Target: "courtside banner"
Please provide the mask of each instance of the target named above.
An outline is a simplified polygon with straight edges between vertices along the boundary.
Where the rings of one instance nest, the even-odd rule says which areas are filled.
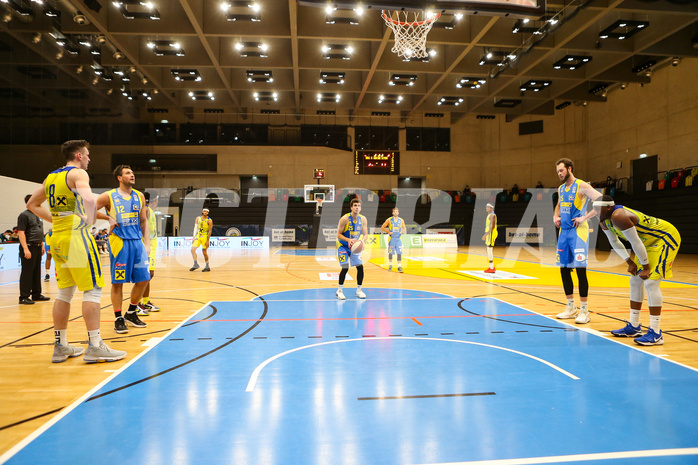
[[[506,243],[534,243],[543,244],[543,234],[544,228],[506,228]]]
[[[295,242],[296,240],[295,229],[272,229],[272,242]]]
[[[264,250],[269,250],[269,238],[264,236],[258,237],[241,237],[243,236],[233,237],[221,236],[219,237],[211,237],[209,243],[209,248],[214,249],[251,250],[249,249]],[[168,246],[170,250],[185,249],[190,249],[192,246],[192,237],[168,237]]]
[[[457,236],[454,234],[426,234],[422,236],[423,248],[458,248],[457,240]]]
[[[21,264],[19,256],[20,243],[7,243],[0,245],[0,271],[4,270],[8,270],[17,269],[21,268]],[[42,259],[45,260],[45,253]]]

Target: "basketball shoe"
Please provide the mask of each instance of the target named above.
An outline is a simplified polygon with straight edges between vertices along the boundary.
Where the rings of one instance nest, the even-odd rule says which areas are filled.
[[[66,346],[56,343],[54,346],[54,350],[52,358],[52,363],[58,363],[63,362],[70,357],[76,357],[83,354],[85,348],[68,345]]]
[[[127,352],[112,349],[107,346],[104,341],[100,341],[100,346],[95,346],[90,343],[84,356],[84,361],[89,363],[100,362],[110,362],[120,360],[124,358]]]
[[[612,335],[618,337],[633,337],[642,336],[641,325],[634,327],[629,321],[624,328],[610,331]]]
[[[126,323],[138,328],[143,328],[147,327],[147,324],[140,320],[136,312],[132,312],[126,312],[123,318]]]
[[[339,300],[346,300],[346,298],[341,288],[336,291],[336,298]]]
[[[362,290],[358,289],[357,289],[356,293],[356,297],[360,298],[361,299],[366,299],[366,295]]]
[[[563,312],[556,315],[556,318],[561,319],[571,319],[576,317],[577,315],[577,309],[574,303],[568,303],[564,311]]]
[[[484,273],[495,273],[496,271],[497,270],[493,267],[492,267],[490,268],[489,268],[485,270],[484,269]]]
[[[644,335],[640,337],[634,339],[635,342],[641,345],[645,346],[658,345],[662,345],[664,342],[661,330],[657,333],[651,328],[649,328],[648,332]]]

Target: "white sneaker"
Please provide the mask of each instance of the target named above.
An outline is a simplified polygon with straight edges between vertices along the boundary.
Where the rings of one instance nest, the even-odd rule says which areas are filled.
[[[346,300],[346,298],[341,289],[338,289],[336,292],[336,298],[339,300]]]
[[[402,273],[403,271],[402,267],[399,265],[398,268],[398,272]]]
[[[577,315],[577,311],[576,306],[572,305],[567,305],[566,309],[561,313],[555,316],[559,319],[571,319],[576,317]]]
[[[111,362],[121,360],[126,356],[126,352],[112,349],[105,344],[104,341],[100,341],[100,345],[98,347],[93,345],[90,342],[83,358],[85,362],[89,363],[100,362]]]
[[[575,323],[580,324],[586,324],[590,322],[590,316],[588,310],[589,309],[580,309],[580,311],[575,320]]]
[[[356,293],[356,297],[360,298],[361,299],[366,299],[366,294],[361,290],[357,290]]]

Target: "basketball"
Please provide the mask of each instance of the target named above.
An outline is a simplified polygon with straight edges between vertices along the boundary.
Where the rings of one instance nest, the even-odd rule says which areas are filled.
[[[357,253],[357,254],[362,252],[364,248],[364,242],[361,240],[357,240],[352,244],[351,248],[351,252],[353,253]]]

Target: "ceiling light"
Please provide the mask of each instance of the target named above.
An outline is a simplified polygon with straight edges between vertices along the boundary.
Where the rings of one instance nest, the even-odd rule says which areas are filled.
[[[275,92],[267,91],[265,92],[256,92],[252,95],[256,101],[278,101],[278,94]]]
[[[389,85],[394,86],[398,85],[405,86],[413,86],[417,79],[417,75],[407,74],[393,74],[390,79],[388,83]]]
[[[152,49],[155,55],[159,57],[166,56],[177,56],[181,57],[185,56],[185,52],[179,42],[167,40],[151,40],[146,43],[146,46],[150,49]]]
[[[631,37],[649,26],[649,21],[637,21],[620,19],[615,22],[603,30],[599,34],[599,38],[604,39],[614,39],[623,40]]]
[[[192,100],[215,100],[215,98],[214,93],[210,91],[201,90],[199,91],[191,91],[187,94],[191,97]]]
[[[496,101],[495,100],[494,106],[496,107],[509,108],[513,108],[522,103],[520,102],[523,102],[519,99],[500,99]]]
[[[235,45],[235,49],[239,52],[241,56],[245,58],[249,57],[253,57],[264,58],[268,57],[267,50],[268,52],[269,46],[262,42],[237,42]]]
[[[255,2],[243,1],[233,1],[221,3],[220,8],[226,15],[227,21],[248,21],[257,22],[261,21],[261,5]]]
[[[401,103],[403,99],[403,95],[393,94],[381,94],[379,97],[378,102],[379,104],[386,103],[399,104]]]
[[[161,20],[160,13],[153,3],[141,0],[114,0],[112,3],[122,14],[127,20],[142,19]]]
[[[338,93],[318,93],[317,96],[317,101],[320,102],[339,102],[341,98],[340,94]]]
[[[324,44],[321,49],[325,59],[337,59],[350,60],[352,54],[354,50],[352,46],[348,45],[338,44]]]
[[[479,88],[486,83],[486,79],[479,77],[467,77],[463,76],[456,84],[456,88],[466,88],[475,89]]]
[[[550,85],[552,81],[546,80],[529,80],[524,84],[520,86],[520,91],[525,92],[531,90],[535,92],[539,92],[540,90],[544,89]]]
[[[579,68],[591,61],[594,58],[590,56],[574,55],[567,55],[556,61],[553,65],[554,69],[563,69],[574,70]]]
[[[171,73],[177,81],[191,81],[200,82],[202,79],[197,69],[171,69]]]
[[[319,80],[319,84],[344,84],[345,80],[345,72],[327,72],[321,71],[321,76]]]
[[[445,96],[440,98],[440,100],[436,103],[439,105],[450,105],[457,106],[465,100],[461,97],[453,96]]]

